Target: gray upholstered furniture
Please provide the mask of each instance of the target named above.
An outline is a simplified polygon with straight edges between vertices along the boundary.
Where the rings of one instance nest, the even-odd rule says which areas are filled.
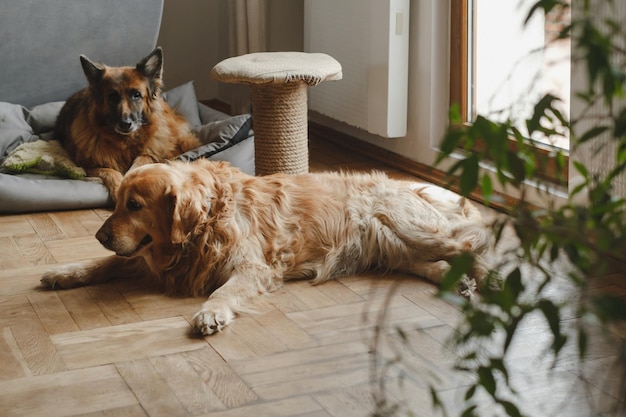
[[[79,55],[84,54],[94,60],[111,65],[133,65],[156,47],[163,8],[163,0],[0,0],[0,162],[21,143],[41,139],[51,139],[51,131],[63,101],[87,84],[79,62]],[[191,82],[167,92],[166,99],[190,120],[206,145],[183,156],[183,160],[204,157],[227,160],[250,173],[254,173],[253,141],[250,118],[244,115],[233,118],[197,103]],[[104,185],[94,181],[65,179],[34,174],[14,174],[0,171],[0,213],[87,208],[111,205]],[[166,66],[167,72],[167,51],[164,51]]]

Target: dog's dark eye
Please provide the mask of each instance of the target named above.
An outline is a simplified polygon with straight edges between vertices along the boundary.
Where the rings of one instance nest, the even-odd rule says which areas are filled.
[[[127,202],[126,206],[129,211],[137,211],[141,209],[142,207],[140,203],[133,199],[129,199]]]
[[[132,90],[130,95],[132,100],[133,100],[137,101],[142,99],[142,95],[140,91],[136,90]]]
[[[107,96],[109,102],[114,104],[119,102],[120,101],[120,97],[119,93],[115,92],[111,92],[110,94],[109,92],[108,98]]]

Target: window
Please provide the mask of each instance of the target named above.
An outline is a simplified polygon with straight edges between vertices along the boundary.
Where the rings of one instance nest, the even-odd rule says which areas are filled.
[[[543,94],[550,93],[562,99],[561,110],[564,116],[569,117],[570,77],[570,47],[568,39],[558,39],[558,34],[570,21],[570,14],[561,12],[545,16],[535,13],[525,26],[524,20],[535,0],[512,1],[492,0],[451,0],[451,59],[450,102],[457,105],[465,122],[470,124],[478,113],[496,121],[508,118],[516,123],[516,127],[525,132],[523,121],[532,114],[533,106]],[[567,150],[569,146],[569,140],[558,135],[550,138],[540,137],[534,138],[538,152],[549,152],[556,147]],[[548,166],[545,173],[547,177],[552,177]]]

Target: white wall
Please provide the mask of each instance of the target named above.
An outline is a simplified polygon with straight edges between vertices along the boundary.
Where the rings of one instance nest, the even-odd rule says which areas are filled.
[[[210,70],[217,62],[226,57],[228,50],[228,40],[227,11],[223,0],[165,0],[162,22],[157,44],[162,46],[164,51],[164,80],[166,88],[171,88],[191,80],[194,82],[198,99],[206,99],[216,97],[218,93],[218,83],[210,79]]]
[[[164,80],[167,90],[193,79],[198,99],[219,98],[227,102],[229,87],[210,79],[210,72],[214,65],[229,56],[228,0],[165,0],[163,16],[158,42],[164,49]],[[303,38],[303,0],[268,0],[268,49],[272,51],[302,50]]]
[[[269,25],[267,38],[269,51],[303,51],[303,46],[304,4],[303,0],[268,0],[268,15]]]
[[[449,101],[449,2],[440,0],[412,0],[410,5],[408,125],[406,137],[392,139],[380,137],[318,115],[313,115],[312,119],[376,145],[421,163],[432,164],[437,156],[435,148],[444,133],[447,120]]]

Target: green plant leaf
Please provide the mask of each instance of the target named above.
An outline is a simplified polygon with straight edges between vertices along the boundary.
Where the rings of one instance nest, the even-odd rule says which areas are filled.
[[[479,311],[475,311],[471,314],[468,313],[467,320],[471,327],[473,333],[468,336],[475,337],[490,337],[495,330],[494,317],[486,313]]]
[[[611,322],[626,321],[626,304],[623,299],[616,295],[605,294],[594,298],[593,303],[596,313],[601,320],[605,322]]]
[[[506,287],[512,294],[516,300],[523,291],[524,287],[522,280],[522,275],[519,266],[509,273],[506,279]]]
[[[453,125],[458,125],[462,124],[463,121],[461,115],[460,107],[458,103],[453,103],[450,108],[449,113],[449,123]]]
[[[619,114],[615,119],[614,131],[613,133],[614,137],[619,138],[626,135],[626,108],[623,108]]]
[[[529,134],[533,135],[532,134],[537,131],[543,131],[547,135],[556,133],[556,131],[548,131],[541,126],[541,121],[544,117],[548,117],[547,115],[547,111],[556,112],[553,105],[554,101],[560,101],[559,99],[551,94],[546,94],[538,101],[534,108],[534,111],[532,117],[526,121],[526,123]]]
[[[586,331],[581,327],[579,327],[578,332],[578,351],[579,359],[582,361],[586,356],[587,351],[588,347],[588,336]]]
[[[466,391],[465,397],[464,397],[466,402],[467,401],[471,399],[474,395],[476,391],[477,387],[477,385],[473,385]]]
[[[550,247],[550,260],[551,262],[555,262],[558,258],[560,253],[560,249],[559,249],[558,245],[554,244]]]
[[[433,408],[443,410],[444,408],[443,404],[438,394],[433,387],[430,387],[430,391],[431,399],[433,406]]]
[[[513,403],[509,401],[503,400],[498,400],[497,402],[504,408],[507,414],[511,417],[522,417],[522,415],[520,411],[517,406]]]
[[[464,161],[463,159],[459,160],[448,169],[448,172],[447,170],[448,175],[453,176],[457,171],[462,169]]]
[[[508,162],[509,170],[513,178],[512,184],[517,187],[525,180],[526,176],[526,167],[523,159],[519,157],[517,153],[510,151],[508,154]]]
[[[480,367],[478,370],[478,376],[480,385],[492,396],[495,396],[497,385],[493,373],[491,369],[487,367]]]
[[[538,10],[543,9],[544,13],[548,13],[550,11],[555,7],[562,3],[557,0],[539,0],[531,7],[524,21],[524,24],[527,24],[532,17]]]
[[[589,174],[587,169],[585,165],[579,161],[573,161],[573,164],[577,171],[586,179],[590,178],[589,177]]]
[[[590,129],[583,134],[577,141],[580,144],[587,142],[599,136],[608,130],[609,130],[609,126],[597,126],[595,127]]]
[[[479,164],[478,158],[476,154],[472,154],[467,158],[463,162],[463,171],[460,178],[460,191],[463,196],[469,196],[478,184]]]
[[[538,303],[539,310],[541,310],[551,330],[553,337],[553,343],[552,348],[557,355],[558,353],[565,343],[565,336],[561,333],[560,310],[552,301],[544,299]]]
[[[617,153],[617,161],[620,165],[626,163],[626,140],[622,140],[619,144],[618,146]],[[620,172],[624,171],[620,168]]]
[[[456,292],[457,286],[463,276],[467,274],[471,269],[474,263],[474,258],[472,254],[468,252],[465,252],[453,258],[450,262],[450,269],[445,275],[440,285],[440,291],[447,292],[453,291]]]
[[[492,199],[493,191],[493,186],[491,178],[486,172],[482,177],[481,185],[483,197],[484,201],[488,204]]]
[[[513,340],[517,330],[518,325],[521,321],[522,317],[513,317],[510,321],[506,329],[506,337],[503,346],[503,353],[507,352],[510,345]]]
[[[503,359],[499,358],[491,358],[490,363],[491,368],[495,369],[493,370],[498,370],[504,377],[507,384],[509,384],[509,374]]]
[[[464,411],[461,416],[462,417],[474,417],[476,416],[475,411],[477,407],[476,405],[473,405],[464,410]]]
[[[441,150],[440,159],[442,160],[449,156],[456,150],[457,150],[464,136],[464,131],[460,128],[451,128],[446,134],[443,139],[440,145],[440,152]]]
[[[568,242],[564,244],[563,248],[569,259],[573,264],[577,264],[581,258],[579,250],[579,248],[576,244]]]

